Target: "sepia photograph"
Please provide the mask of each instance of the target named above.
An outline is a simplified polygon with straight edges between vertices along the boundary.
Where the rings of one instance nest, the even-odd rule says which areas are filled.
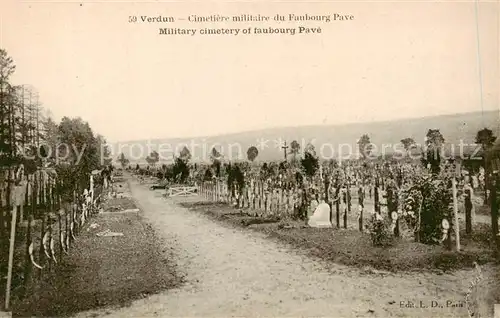
[[[500,318],[500,0],[343,0],[213,0],[0,0],[0,317],[198,317],[202,318],[249,317],[429,317]]]

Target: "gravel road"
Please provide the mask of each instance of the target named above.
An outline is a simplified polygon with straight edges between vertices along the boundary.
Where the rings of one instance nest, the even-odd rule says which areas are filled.
[[[301,317],[305,316],[340,317],[468,317],[466,307],[447,307],[447,304],[464,305],[465,294],[470,283],[478,273],[474,271],[463,271],[447,274],[416,273],[412,274],[392,274],[378,271],[358,270],[335,264],[326,264],[309,258],[302,253],[252,231],[227,227],[177,205],[170,199],[163,198],[143,185],[131,180],[131,190],[146,218],[173,249],[181,273],[185,276],[186,282],[182,287],[135,301],[132,306],[115,310],[103,310],[81,313],[80,316],[139,317],[151,316],[190,317],[227,317],[232,316],[259,317]],[[489,281],[489,270],[486,266],[483,270],[483,281]],[[487,306],[483,303],[479,309],[485,313]],[[485,300],[486,288],[479,297]],[[407,308],[411,303],[415,304],[415,308]],[[421,304],[429,308],[418,308]]]

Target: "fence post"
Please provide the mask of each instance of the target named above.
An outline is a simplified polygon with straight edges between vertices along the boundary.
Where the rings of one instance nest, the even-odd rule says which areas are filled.
[[[457,251],[460,251],[460,244],[459,227],[458,208],[457,191],[456,182],[457,182],[455,177],[453,177],[452,180],[453,201],[454,221],[455,224],[454,229],[455,227],[456,247]]]
[[[219,181],[218,179],[215,179],[215,186],[216,194],[215,196],[216,200],[214,201],[219,202],[220,195],[220,191],[219,186],[220,186]]]
[[[336,222],[337,228],[340,228],[340,200],[342,200],[341,196],[340,195],[340,186],[338,185],[336,185],[336,196],[335,200],[336,216]]]
[[[324,179],[324,198],[325,202],[329,205],[330,209],[329,218],[330,224],[332,221],[332,205],[330,201],[329,203],[329,188],[330,184],[329,183],[329,179],[327,175]]]
[[[12,277],[13,260],[15,244],[14,245],[17,219],[17,203],[14,199],[12,210],[12,217],[11,224],[10,241],[9,252],[8,265],[7,282],[6,287],[5,308],[8,312],[10,303],[10,297]]]
[[[252,186],[252,207],[255,211],[256,205],[256,187],[255,189],[256,184],[255,181],[253,181]]]
[[[45,249],[43,240],[45,232],[45,213],[42,212],[41,221],[42,219],[41,226],[40,245],[39,251],[39,255],[40,265],[43,266],[45,262],[43,260],[45,259],[44,250]],[[40,270],[39,275],[40,280],[42,277],[42,270]]]
[[[472,199],[472,192],[470,188],[466,184],[465,193],[465,198],[464,202],[465,208],[466,234],[470,235],[471,233],[472,235],[472,209],[473,207],[471,197]]]
[[[389,217],[394,224],[393,235],[397,237],[399,237],[400,233],[399,232],[399,226],[398,219],[393,220],[392,215],[393,212],[397,212],[397,198],[394,198],[397,194],[393,186],[389,184],[386,190],[387,196],[387,209],[389,216]]]
[[[342,195],[343,202],[342,206],[343,214],[343,228],[346,229],[347,229],[347,217],[349,209],[349,200],[347,188],[345,188]]]
[[[59,247],[60,261],[62,261],[63,255],[63,239],[64,239],[62,235],[62,215],[63,211],[61,210],[59,210],[57,214],[58,214],[59,235]]]
[[[4,188],[0,186],[0,249],[2,254],[6,251],[6,247],[7,237],[5,226],[5,220],[6,214],[4,217],[4,211],[3,200],[4,194],[3,196]]]
[[[29,248],[32,242],[31,233],[31,227],[33,219],[34,203],[33,197],[34,193],[33,192],[34,178],[30,176],[30,180],[28,180],[27,190],[26,209],[27,226],[26,243],[25,253],[24,276],[24,292],[26,293],[29,282],[31,275],[31,261],[30,257]],[[29,208],[27,207],[29,202]]]
[[[500,258],[500,239],[498,223],[498,210],[497,189],[498,177],[496,174],[492,174],[491,178],[489,178],[490,184],[490,193],[491,217],[492,227],[491,225],[492,231],[493,239],[496,244],[496,249],[495,253],[498,258]]]
[[[268,194],[266,191],[264,201],[264,211],[267,215],[268,207]]]
[[[360,186],[358,190],[358,195],[359,213],[359,220],[358,218],[359,231],[363,232],[363,221],[364,203],[364,190],[363,186]]]

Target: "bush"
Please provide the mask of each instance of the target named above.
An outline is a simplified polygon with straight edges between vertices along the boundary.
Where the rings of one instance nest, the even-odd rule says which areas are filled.
[[[453,199],[451,191],[447,181],[439,180],[433,180],[435,181],[424,183],[421,187],[422,194],[424,198],[423,205],[421,211],[420,238],[421,242],[425,244],[439,244],[442,234],[441,225],[442,219],[447,219],[451,228],[453,219],[450,217],[452,214],[451,204]]]
[[[204,178],[203,176],[203,181],[212,181],[213,176],[212,172],[210,168],[207,168],[205,171]]]
[[[174,182],[184,183],[187,179],[189,177],[190,171],[189,167],[186,161],[180,158],[176,158],[175,163],[173,167],[173,172]]]
[[[442,236],[442,220],[445,219],[450,223],[450,229],[453,229],[453,210],[452,206],[453,200],[451,180],[453,173],[446,167],[440,167],[440,174],[413,175],[412,187],[404,191],[405,203],[405,208],[406,212],[412,211],[414,213],[403,215],[409,226],[418,229],[417,234],[421,243],[428,244],[440,244]],[[420,209],[420,224],[418,224],[418,212]],[[422,207],[419,206],[422,201]]]
[[[372,217],[369,229],[372,242],[373,245],[379,247],[389,246],[392,245],[392,237],[389,232],[382,216],[378,212],[372,216]]]

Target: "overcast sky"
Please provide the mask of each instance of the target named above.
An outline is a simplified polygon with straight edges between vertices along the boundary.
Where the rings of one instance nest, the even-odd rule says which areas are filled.
[[[478,66],[478,43],[476,26],[478,22],[484,110],[499,109],[499,51],[498,2],[480,2],[477,22],[474,2],[329,2],[310,2],[306,4],[288,2],[190,3],[140,3],[84,1],[59,3],[46,1],[25,2],[1,0],[0,8],[1,22],[0,47],[5,48],[15,61],[17,67],[13,84],[31,84],[37,89],[44,107],[49,108],[57,119],[63,116],[80,116],[89,122],[95,131],[104,135],[109,141],[130,140],[146,138],[201,136],[271,127],[359,122],[482,110]],[[246,13],[273,16],[277,14],[353,14],[355,20],[326,23],[288,23],[218,24],[219,27],[277,26],[296,27],[301,25],[320,26],[322,33],[310,35],[169,36],[158,34],[159,24],[127,23],[130,15],[160,15],[184,18],[191,14],[202,15],[212,14],[231,15]],[[182,21],[162,27],[193,27]],[[198,27],[217,27],[211,24]]]

